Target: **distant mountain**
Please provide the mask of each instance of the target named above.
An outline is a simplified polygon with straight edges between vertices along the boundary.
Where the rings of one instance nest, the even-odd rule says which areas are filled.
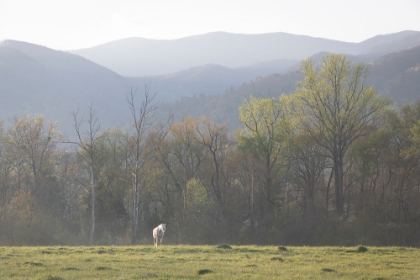
[[[207,116],[212,118],[215,122],[222,123],[226,123],[231,131],[241,127],[238,112],[238,108],[242,103],[244,99],[249,99],[250,95],[265,97],[265,98],[278,97],[283,93],[290,94],[294,92],[296,88],[296,82],[304,77],[296,71],[291,71],[284,74],[275,74],[255,79],[237,88],[220,95],[185,97],[179,101],[163,103],[158,110],[161,115],[165,112],[172,111],[175,115],[176,119],[181,119],[187,115],[194,117]],[[376,88],[378,94],[389,97],[394,100],[394,105],[399,106],[411,103],[420,99],[420,46],[410,49],[386,55],[376,59],[371,56],[366,55],[356,56],[348,56],[352,61],[369,63],[370,73],[365,84]],[[315,55],[315,59],[319,60],[325,53]],[[297,65],[291,68],[297,68]]]
[[[420,44],[420,32],[414,31],[404,31],[399,33],[377,36],[360,43],[352,43],[285,33],[274,33],[253,35],[237,34],[222,32],[216,32],[173,40],[152,40],[140,38],[127,38],[86,49],[74,50],[72,52],[108,68],[124,76],[152,76],[168,74],[203,65],[214,64],[230,68],[237,68],[268,61],[288,59],[298,61],[323,51],[355,55],[376,53],[381,54],[397,51]]]
[[[209,95],[220,94],[233,89],[258,76],[264,76],[271,73],[281,72],[296,62],[291,60],[271,61],[236,69],[229,68],[218,65],[207,65],[193,68],[166,75],[153,77],[131,78],[123,77],[110,70],[77,55],[51,49],[41,46],[23,42],[9,40],[0,42],[0,97],[2,101],[0,105],[0,119],[7,121],[30,114],[43,114],[50,120],[59,121],[61,130],[69,134],[73,133],[71,113],[80,109],[82,115],[87,110],[87,106],[92,104],[103,127],[115,125],[128,125],[131,121],[130,116],[127,112],[126,93],[139,86],[138,99],[142,98],[142,85],[150,80],[152,92],[158,92],[157,100],[166,102],[176,100],[183,96],[185,97],[204,94]]]
[[[50,120],[56,120],[68,131],[72,123],[72,112],[80,108],[81,113],[87,110],[87,106],[92,104],[101,120],[107,124],[116,124],[121,117],[122,106],[126,107],[125,100],[125,94],[129,88],[128,80],[113,72],[86,59],[76,55],[50,49],[45,47],[18,41],[2,41],[0,45],[0,97],[2,101],[0,105],[0,118],[5,120],[30,114],[43,114]]]
[[[410,49],[388,54],[374,61],[370,65],[370,75],[368,76],[367,83],[375,87],[378,93],[389,96],[395,101],[396,105],[404,105],[420,99],[420,46],[418,46]]]
[[[136,84],[141,85],[145,82],[150,82],[153,90],[157,92],[160,100],[165,101],[172,101],[183,97],[187,97],[197,95],[211,95],[220,94],[238,87],[251,80],[257,77],[261,77],[276,73],[282,73],[290,67],[299,62],[292,60],[276,60],[261,63],[239,68],[230,68],[218,65],[210,64],[191,68],[186,70],[173,73],[166,75],[162,75],[149,77],[131,78],[127,78],[131,84]]]
[[[239,127],[238,106],[249,96],[277,97],[283,93],[289,94],[294,92],[296,82],[303,76],[296,72],[299,62],[292,59],[263,60],[253,64],[249,60],[245,61],[247,66],[241,67],[228,67],[221,64],[215,64],[217,60],[210,63],[159,76],[125,77],[80,56],[27,43],[9,40],[0,43],[0,119],[6,120],[31,114],[44,114],[48,120],[59,121],[61,130],[69,134],[73,132],[71,112],[80,109],[81,114],[86,113],[88,105],[93,104],[100,122],[104,128],[115,125],[126,126],[131,122],[125,95],[131,90],[139,87],[139,103],[142,97],[142,87],[145,82],[150,82],[152,92],[157,92],[157,101],[161,103],[157,112],[160,119],[165,119],[169,112],[174,112],[179,119],[187,115],[197,117],[204,115],[211,117],[217,123],[227,122],[231,131]],[[371,72],[366,84],[375,86],[378,93],[392,97],[398,106],[417,100],[420,96],[420,46],[407,49],[409,45],[416,44],[418,32],[402,32],[392,35],[375,37],[364,42],[359,49],[374,50],[378,51],[396,47],[403,50],[382,56],[377,53],[367,51],[360,55],[348,55],[353,61],[369,63]],[[319,60],[326,52],[314,54],[315,59]],[[231,36],[226,33],[215,33],[214,36]],[[215,52],[209,51],[215,57]],[[260,54],[260,60],[265,55]],[[240,56],[234,58],[240,61]],[[303,36],[302,40],[308,39]]]
[[[359,54],[370,54],[383,55],[394,52],[397,52],[401,50],[408,49],[415,47],[420,45],[420,32],[416,31],[402,31],[402,32],[386,35],[379,35],[366,40],[360,43],[361,48],[363,51]]]

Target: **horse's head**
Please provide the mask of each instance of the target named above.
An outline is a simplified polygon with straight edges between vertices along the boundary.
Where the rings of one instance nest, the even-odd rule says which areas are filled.
[[[162,224],[161,223],[160,228],[163,232],[164,234],[166,231],[166,224]]]

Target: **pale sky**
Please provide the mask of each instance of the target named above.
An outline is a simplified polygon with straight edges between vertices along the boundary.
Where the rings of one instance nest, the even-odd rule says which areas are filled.
[[[28,42],[62,50],[69,50],[89,47],[128,37],[139,37],[151,39],[174,39],[216,31],[247,34],[281,32],[353,42],[359,42],[379,34],[387,34],[407,30],[420,31],[420,0],[290,0],[286,1],[276,0],[145,0],[0,0],[0,41],[10,39]]]

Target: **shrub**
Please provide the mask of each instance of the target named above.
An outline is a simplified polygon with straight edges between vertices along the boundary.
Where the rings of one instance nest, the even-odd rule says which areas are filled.
[[[209,269],[201,269],[197,271],[197,272],[198,275],[202,275],[210,273],[214,272],[213,271]]]
[[[219,249],[232,249],[232,247],[230,245],[226,244],[221,244],[216,247]]]
[[[359,245],[356,250],[358,253],[364,253],[368,251],[368,248],[364,246],[360,245]]]

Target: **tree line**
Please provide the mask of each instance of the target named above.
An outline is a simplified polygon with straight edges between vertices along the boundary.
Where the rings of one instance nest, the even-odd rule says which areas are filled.
[[[369,244],[418,246],[420,233],[420,101],[398,109],[391,107],[391,101],[376,94],[375,89],[364,85],[368,70],[367,65],[351,62],[345,55],[327,54],[319,64],[308,58],[300,64],[304,79],[298,82],[296,93],[275,98],[249,97],[238,109],[243,128],[230,133],[226,125],[214,123],[209,117],[196,118],[186,117],[181,121],[157,122],[153,115],[156,105],[148,84],[144,89],[127,94],[127,107],[132,119],[131,129],[112,128],[102,129],[92,105],[85,116],[76,111],[73,115],[76,139],[69,140],[59,131],[57,123],[48,121],[42,116],[17,117],[10,127],[0,126],[0,245],[151,244],[153,228],[161,222],[168,224],[165,242],[177,244],[212,244],[226,242],[238,244],[341,245]]]

